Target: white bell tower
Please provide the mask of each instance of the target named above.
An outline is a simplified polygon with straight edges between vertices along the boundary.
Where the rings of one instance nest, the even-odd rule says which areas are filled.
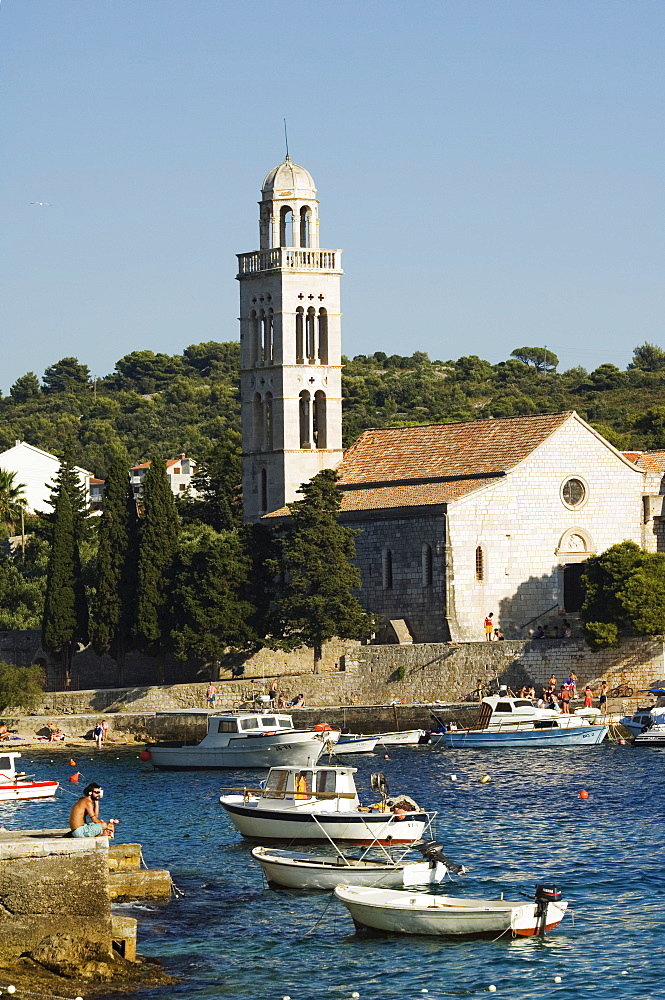
[[[242,431],[243,443],[243,496],[245,520],[252,521],[299,498],[297,489],[324,468],[336,468],[342,462],[341,379],[341,327],[340,298],[341,250],[319,249],[318,201],[312,176],[287,156],[285,162],[270,171],[264,180],[260,205],[260,250],[239,255]]]

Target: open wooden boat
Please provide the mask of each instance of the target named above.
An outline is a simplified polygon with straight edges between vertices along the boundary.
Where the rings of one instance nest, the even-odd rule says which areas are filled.
[[[346,905],[357,929],[367,928],[394,933],[459,937],[498,936],[507,933],[519,936],[542,935],[558,925],[564,917],[568,904],[560,898],[561,892],[554,886],[537,886],[534,902],[515,902],[500,900],[469,899],[424,893],[378,888],[355,887],[343,884],[335,887],[334,894]]]
[[[316,855],[295,851],[269,849],[261,846],[252,849],[251,855],[261,866],[269,885],[298,889],[318,889],[332,891],[339,884],[388,888],[399,888],[440,883],[449,873],[464,874],[467,869],[452,862],[443,854],[443,846],[435,841],[426,841],[413,846],[423,856],[419,859],[406,859],[403,852],[401,857],[392,858],[385,850],[383,858],[369,858],[366,851],[359,857],[345,855],[340,851],[326,855]]]
[[[15,766],[15,760],[22,755],[17,752],[0,752],[0,802],[46,798],[54,797],[60,783],[56,781],[34,781],[17,772]]]

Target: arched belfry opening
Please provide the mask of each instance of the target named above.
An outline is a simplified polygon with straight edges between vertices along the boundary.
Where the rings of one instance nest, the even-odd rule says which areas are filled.
[[[319,247],[319,204],[316,187],[310,173],[288,157],[264,177],[259,205],[259,250],[239,254],[241,345],[241,394],[243,445],[243,501],[245,518],[251,522],[298,499],[297,489],[324,468],[337,468],[342,462],[341,409],[341,354],[340,303],[341,251]]]

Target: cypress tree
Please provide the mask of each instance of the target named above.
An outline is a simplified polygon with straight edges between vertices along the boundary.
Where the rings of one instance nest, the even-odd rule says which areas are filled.
[[[237,531],[217,532],[208,525],[187,528],[183,530],[176,559],[172,600],[172,637],[175,655],[183,660],[193,656],[208,662],[219,660],[223,652],[246,651],[258,642],[252,625],[255,609],[248,597],[248,584],[252,561],[244,546],[241,533]]]
[[[61,476],[55,499],[55,509],[53,514],[51,548],[47,572],[46,592],[42,628],[42,642],[45,649],[60,658],[66,684],[70,683],[72,659],[78,644],[88,642],[88,618],[86,597],[81,574],[81,566],[73,504],[67,486],[67,476]]]
[[[337,487],[338,474],[333,470],[324,470],[299,488],[305,499],[290,504],[291,523],[285,531],[282,549],[282,569],[286,583],[275,604],[276,646],[292,649],[302,645],[312,646],[314,653],[314,674],[319,672],[323,642],[335,637],[359,639],[369,636],[375,627],[377,618],[363,610],[354,592],[361,588],[360,573],[351,561],[355,556],[355,531],[338,523],[342,496]]]
[[[110,653],[116,664],[116,684],[121,687],[124,682],[124,668],[126,655],[133,647],[133,630],[136,614],[137,566],[138,544],[136,504],[129,481],[127,458],[119,454],[113,460],[107,479],[103,509],[98,524],[99,544],[96,565],[96,588],[93,617],[91,623],[91,638],[97,654]]]
[[[159,673],[163,675],[163,658],[169,645],[170,633],[168,618],[168,606],[179,527],[179,520],[164,461],[160,458],[153,458],[149,469],[144,478],[140,504],[142,513],[139,528],[137,586],[137,610],[134,628],[134,638],[137,648],[150,655],[158,656],[162,661]]]

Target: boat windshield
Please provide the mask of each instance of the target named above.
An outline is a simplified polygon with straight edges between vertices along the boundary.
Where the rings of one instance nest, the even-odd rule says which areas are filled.
[[[331,770],[323,770],[317,772],[317,793],[334,793],[336,790],[336,772]]]
[[[0,779],[8,779],[12,777],[14,773],[13,762],[9,756],[0,756]]]
[[[237,720],[233,719],[234,720],[221,719],[218,724],[218,733],[229,733],[231,732],[235,733],[238,731],[237,724]]]
[[[512,712],[512,706],[510,702],[506,701],[499,701],[496,706],[494,710],[495,713],[507,713]]]
[[[276,719],[273,717],[262,717],[262,723],[264,728],[274,728],[276,725]]]
[[[251,718],[249,719],[245,719],[240,721],[240,726],[242,730],[259,729],[259,724],[257,718]]]
[[[282,797],[286,789],[287,781],[289,772],[287,770],[275,769],[271,769],[266,782],[264,791],[264,795],[268,797]]]

